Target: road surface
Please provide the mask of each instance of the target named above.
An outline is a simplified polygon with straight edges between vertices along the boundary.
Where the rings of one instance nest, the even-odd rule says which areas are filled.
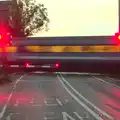
[[[16,73],[11,75],[12,83],[3,85],[0,86],[0,120],[120,120],[120,89],[119,84],[115,85],[115,81],[119,81],[119,79],[117,78],[111,78],[110,76],[90,74],[71,73],[50,73],[35,72],[31,73]]]

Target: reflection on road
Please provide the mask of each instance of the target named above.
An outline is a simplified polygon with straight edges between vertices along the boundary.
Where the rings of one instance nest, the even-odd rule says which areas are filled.
[[[119,103],[120,97],[120,89],[114,86],[110,83],[106,83],[106,78],[107,80],[109,79],[105,77],[107,76],[101,77],[100,75],[95,78],[94,75],[77,74],[73,73],[69,74],[65,73],[66,74],[60,73],[41,73],[37,72],[39,73],[29,73],[25,75],[23,74],[25,73],[17,74],[13,75],[12,78],[13,83],[8,85],[0,86],[0,119],[3,120],[58,120],[116,120],[114,119],[119,120],[120,118],[120,101]],[[100,78],[99,81],[97,78]],[[103,81],[100,80],[101,78]]]

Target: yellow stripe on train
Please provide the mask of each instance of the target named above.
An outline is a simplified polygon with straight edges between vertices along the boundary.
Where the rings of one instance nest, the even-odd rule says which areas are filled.
[[[120,46],[27,46],[26,49],[27,51],[32,52],[120,52]]]
[[[6,47],[6,52],[17,52],[17,47],[9,46],[11,47]]]
[[[29,52],[120,52],[120,46],[25,46],[25,49]],[[6,47],[5,50],[7,52],[17,52],[17,47],[13,46],[8,46],[10,47]],[[2,52],[2,48],[0,48],[0,52]]]
[[[17,47],[9,46],[10,47],[5,47],[4,51],[7,52],[17,52]],[[3,52],[3,48],[0,48],[0,52]]]

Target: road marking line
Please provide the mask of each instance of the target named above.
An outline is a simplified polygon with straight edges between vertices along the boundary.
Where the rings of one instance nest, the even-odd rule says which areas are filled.
[[[71,96],[73,98],[84,108],[89,112],[92,114],[90,115],[92,115],[98,120],[103,120],[100,116],[93,111],[81,101],[68,89],[61,78],[57,75],[58,78],[63,87]]]
[[[98,75],[98,76],[103,74],[97,73],[90,73],[78,72],[59,72],[62,74],[69,74],[73,75],[71,74],[78,75]],[[57,73],[57,72],[56,71],[56,73]]]
[[[33,104],[34,102],[34,98],[32,98],[30,102],[30,104]]]
[[[58,104],[52,103],[48,103],[53,101],[47,100],[45,98],[44,102],[46,106],[58,106]]]
[[[79,116],[77,112],[73,112],[80,120],[84,120],[80,115]]]
[[[44,120],[55,120],[57,118],[51,117],[44,117]]]
[[[6,102],[2,108],[1,112],[0,113],[0,119],[2,119],[2,117],[3,117],[6,110],[11,99],[14,91],[16,87],[16,86],[18,83],[26,74],[24,75],[17,79],[17,80],[14,85],[11,93],[10,93]]]
[[[77,75],[75,74],[80,75],[88,75],[90,73],[84,73],[72,72],[60,72],[63,74],[67,74],[74,75],[72,74]]]
[[[44,104],[47,106],[58,106],[58,104]]]
[[[94,78],[107,84],[111,84],[111,85],[116,87],[119,88],[120,88],[120,87],[112,83],[106,81],[100,78],[93,76],[92,77]]]
[[[63,118],[63,120],[69,120],[67,119],[72,120],[76,120],[74,118],[67,113],[66,112],[62,112]]]
[[[17,73],[12,73],[12,75],[15,75]]]
[[[62,102],[57,98],[56,100],[60,106],[63,106]]]
[[[11,120],[12,118],[12,116],[17,115],[19,115],[19,113],[10,113],[6,118],[6,120]]]
[[[107,78],[115,81],[120,81],[120,79],[112,78],[108,76],[106,76]]]
[[[13,87],[13,91],[11,92],[14,92],[14,90],[16,87],[16,86],[18,83],[26,74],[22,76],[18,79],[17,80],[14,85]]]
[[[30,72],[33,73],[46,73],[43,71],[44,72],[40,71],[36,71],[34,72]]]
[[[26,79],[22,80],[19,81],[23,82],[52,82],[49,80],[29,80]]]
[[[87,103],[90,105],[99,112],[102,113],[102,114],[110,119],[113,119],[113,117],[108,114],[104,111],[102,110],[92,103],[78,92],[75,88],[73,88],[71,84],[65,80],[65,79],[60,73],[60,75],[62,79],[73,91]]]
[[[14,105],[16,108],[19,104],[19,101],[18,99]]]

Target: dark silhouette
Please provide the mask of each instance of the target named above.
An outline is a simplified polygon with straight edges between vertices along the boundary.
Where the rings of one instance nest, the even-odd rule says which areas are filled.
[[[44,30],[48,30],[48,25],[49,21],[47,12],[47,8],[45,8],[43,4],[35,4],[37,3],[33,0],[19,0],[17,4],[14,4],[15,7],[16,5],[16,10],[17,12],[15,16],[15,27],[13,29],[13,36],[27,36],[32,35],[37,32],[40,31]],[[14,0],[12,1],[17,1],[15,0]]]

